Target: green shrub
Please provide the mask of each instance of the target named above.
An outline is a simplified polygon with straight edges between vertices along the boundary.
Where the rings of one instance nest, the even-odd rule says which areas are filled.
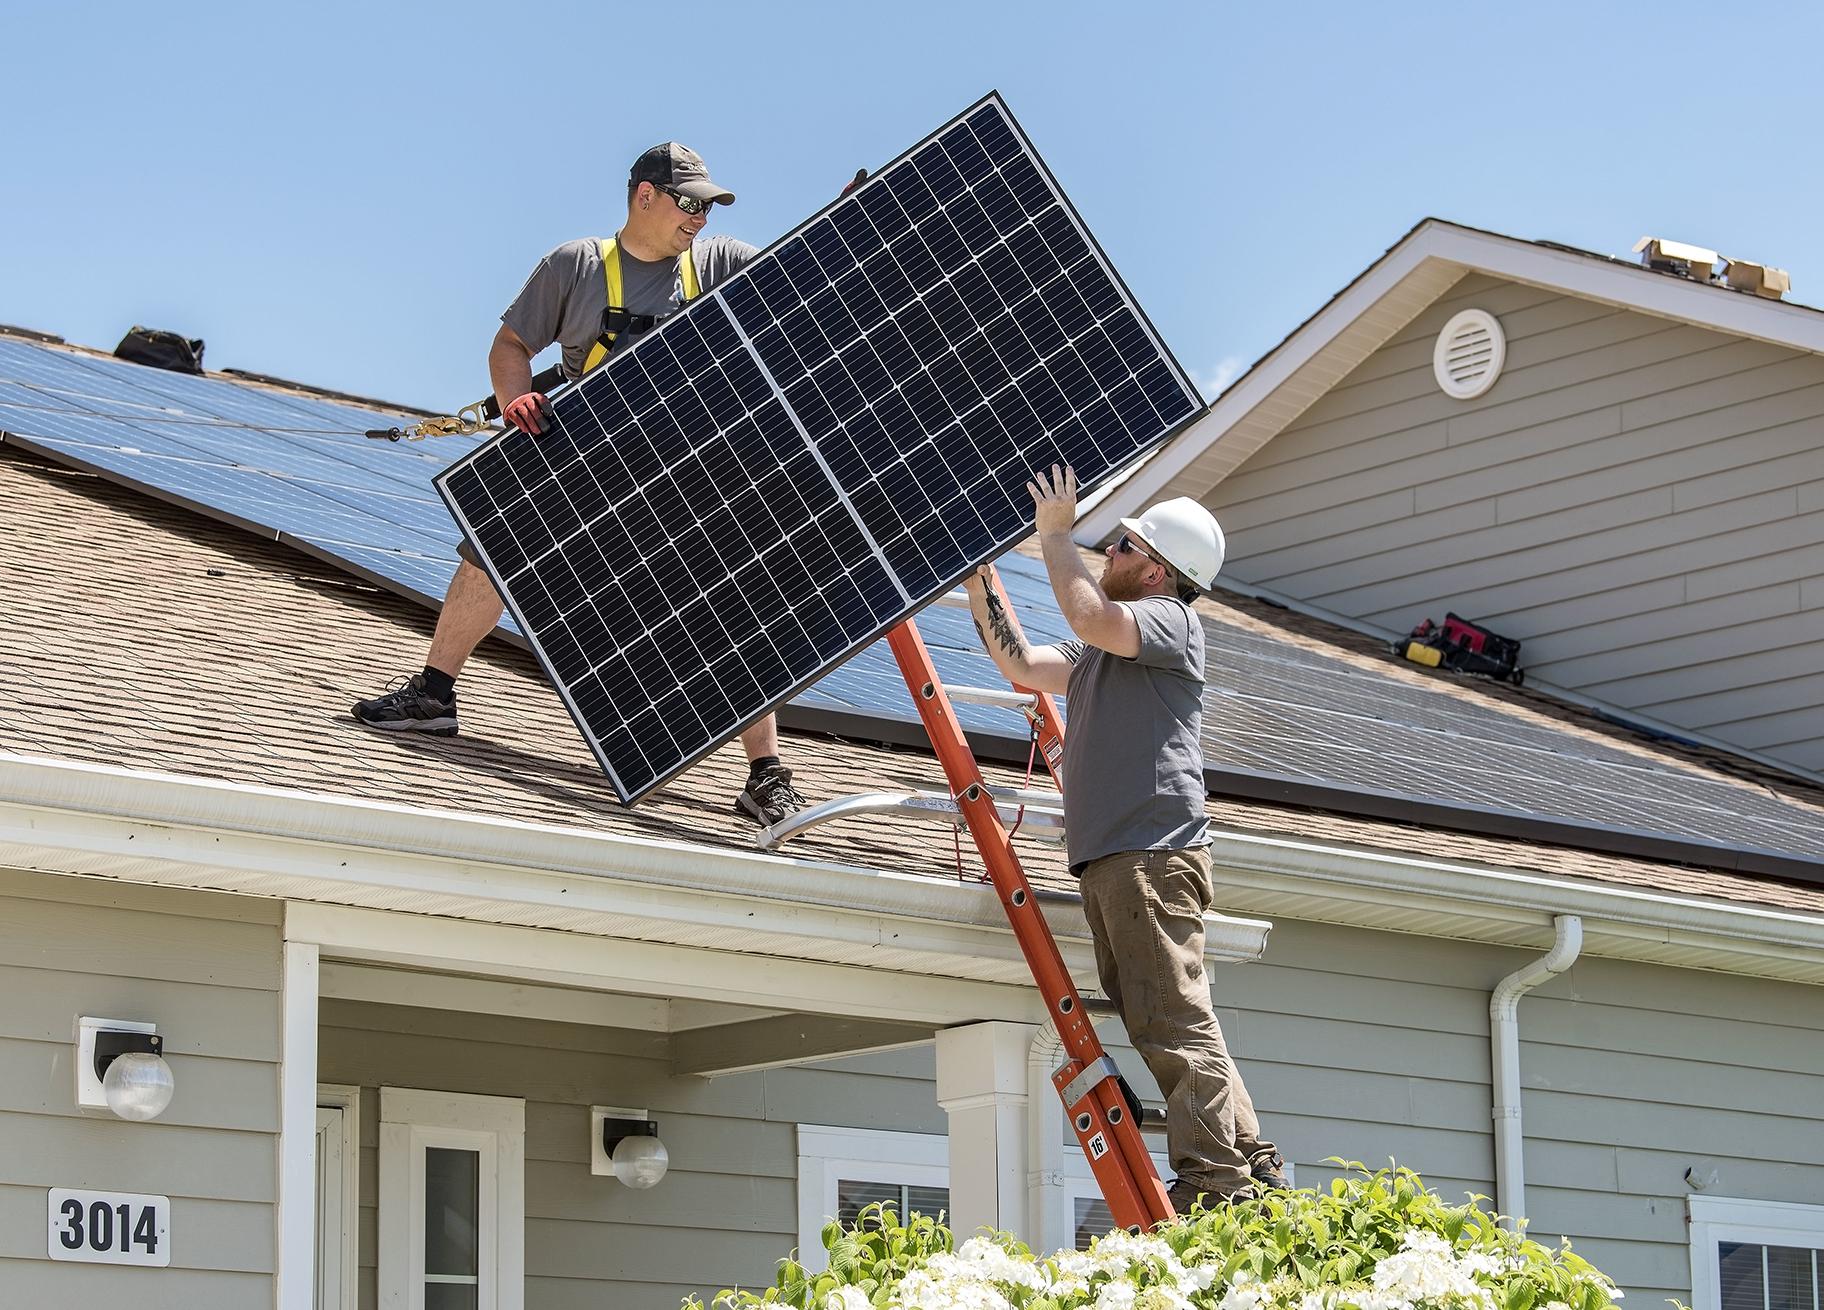
[[[1361,1164],[1333,1161],[1350,1171],[1323,1191],[1274,1192],[1257,1201],[1198,1209],[1143,1236],[1118,1231],[1098,1239],[1087,1252],[1061,1251],[1040,1259],[1006,1233],[982,1234],[957,1246],[940,1220],[914,1214],[903,1224],[893,1209],[870,1205],[853,1225],[827,1224],[821,1238],[830,1258],[827,1272],[811,1275],[795,1259],[783,1259],[775,1284],[761,1292],[724,1290],[712,1304],[720,1310],[767,1306],[812,1310],[1334,1310],[1604,1310],[1622,1295],[1611,1281],[1563,1244],[1555,1250],[1499,1226],[1475,1201],[1454,1207],[1426,1188],[1416,1172],[1395,1167],[1370,1172]]]

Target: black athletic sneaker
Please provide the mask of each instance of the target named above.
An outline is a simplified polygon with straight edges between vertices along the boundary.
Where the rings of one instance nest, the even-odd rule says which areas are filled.
[[[744,788],[734,801],[733,812],[744,815],[764,827],[771,827],[805,807],[807,801],[792,785],[792,771],[781,765],[772,765],[757,774],[751,773]]]
[[[426,690],[422,673],[395,681],[382,696],[357,702],[352,708],[353,718],[376,730],[399,732],[424,732],[440,736],[454,736],[458,730],[456,698],[453,690],[447,701],[436,700]]]

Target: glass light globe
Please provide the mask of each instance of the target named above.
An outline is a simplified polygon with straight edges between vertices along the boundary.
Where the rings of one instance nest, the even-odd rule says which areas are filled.
[[[174,1094],[175,1086],[171,1070],[161,1056],[148,1052],[132,1052],[117,1057],[108,1064],[103,1079],[103,1092],[109,1108],[122,1119],[142,1121],[155,1118],[167,1108]]]
[[[624,1137],[615,1147],[611,1159],[614,1174],[621,1183],[636,1190],[654,1187],[667,1174],[669,1162],[668,1150],[656,1136],[640,1135]]]

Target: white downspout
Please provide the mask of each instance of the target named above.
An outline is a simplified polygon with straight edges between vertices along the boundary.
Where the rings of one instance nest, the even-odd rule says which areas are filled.
[[[1032,1250],[1042,1255],[1071,1245],[1072,1216],[1066,1214],[1067,1196],[1064,1186],[1064,1110],[1051,1076],[1054,1070],[1063,1060],[1063,1044],[1054,1023],[1047,1022],[1040,1027],[1030,1042],[1028,1057],[1027,1138],[1028,1181],[1027,1242]]]
[[[1525,1189],[1517,1011],[1521,997],[1536,986],[1565,971],[1576,961],[1582,945],[1582,922],[1577,915],[1554,916],[1555,940],[1549,953],[1502,979],[1493,990],[1490,1003],[1497,1210],[1513,1224],[1525,1218]]]

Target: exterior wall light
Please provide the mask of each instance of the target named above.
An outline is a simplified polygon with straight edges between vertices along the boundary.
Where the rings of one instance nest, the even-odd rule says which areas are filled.
[[[89,1109],[108,1109],[121,1118],[133,1121],[151,1120],[165,1111],[174,1095],[175,1084],[171,1069],[162,1056],[162,1039],[154,1024],[84,1017],[79,1020],[76,1063],[77,1105]]]
[[[591,1108],[591,1173],[598,1175],[612,1175],[625,1185],[637,1189],[652,1188],[665,1177],[669,1166],[669,1153],[658,1136],[656,1123],[647,1111],[597,1106]]]

